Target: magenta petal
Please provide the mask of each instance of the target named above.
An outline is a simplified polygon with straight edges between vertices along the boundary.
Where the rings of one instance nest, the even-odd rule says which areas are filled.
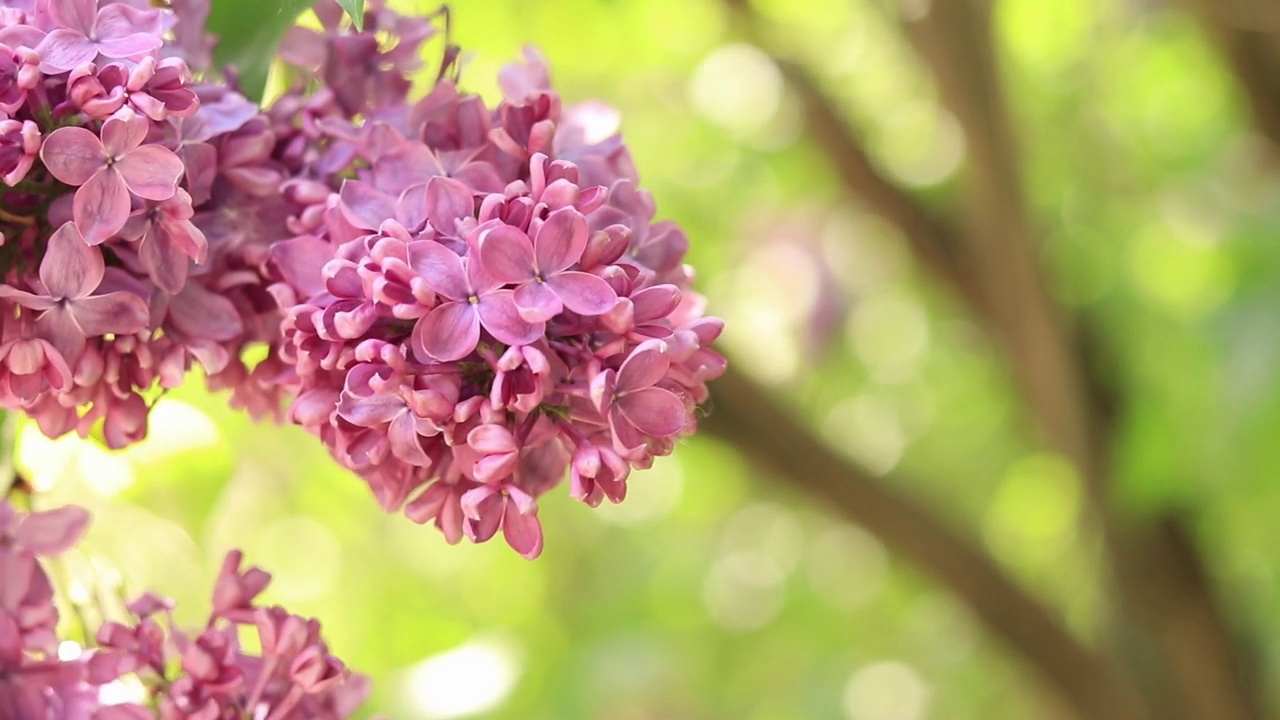
[[[217,341],[232,340],[244,332],[243,322],[236,307],[227,297],[213,293],[196,283],[188,283],[181,293],[172,297],[169,306],[169,320],[178,331],[189,338],[206,338]]]
[[[485,328],[498,341],[508,345],[529,345],[545,334],[545,323],[531,323],[522,319],[515,304],[512,291],[505,290],[492,292],[482,297],[478,305],[479,317]]]
[[[105,44],[112,39],[125,37],[130,34],[143,34],[154,38],[159,42],[161,33],[166,29],[159,13],[153,9],[139,9],[127,3],[102,3],[97,16],[97,36],[100,42]]]
[[[322,268],[333,256],[334,250],[332,244],[313,235],[304,235],[273,243],[271,250],[271,255],[275,265],[286,281],[295,288],[299,289],[305,298],[323,292],[325,288]]]
[[[90,516],[83,508],[76,506],[66,506],[53,510],[31,513],[22,519],[14,534],[18,546],[37,555],[51,556],[64,552],[70,548],[79,540],[88,524]]]
[[[343,213],[352,224],[360,228],[373,230],[379,228],[383,222],[396,216],[396,199],[365,182],[348,180],[343,182],[340,192]]]
[[[108,294],[83,298],[68,304],[68,309],[76,322],[87,337],[98,337],[109,333],[120,334],[131,334],[139,332],[148,326],[150,314],[147,305],[140,297],[128,292],[114,292]]]
[[[122,229],[129,216],[131,205],[128,189],[115,167],[108,167],[96,173],[76,191],[73,202],[73,219],[85,241],[91,245],[100,244],[113,236]]]
[[[474,200],[470,189],[459,181],[441,176],[429,178],[426,184],[426,210],[429,224],[442,234],[451,235],[456,233],[456,220],[473,216],[474,210]]]
[[[578,314],[592,316],[600,315],[610,310],[617,302],[616,292],[602,279],[588,273],[573,271],[566,271],[548,278],[547,283],[567,308]]]
[[[104,147],[96,134],[84,128],[71,126],[57,129],[46,138],[40,150],[40,157],[46,167],[55,178],[68,185],[79,186],[85,184],[94,174],[105,166],[106,157]]]
[[[683,295],[675,285],[663,284],[650,287],[633,294],[630,299],[634,304],[634,315],[641,320],[650,320],[665,317],[673,312],[679,304]]]
[[[666,344],[658,340],[649,340],[639,345],[624,362],[618,372],[616,389],[618,393],[636,390],[652,386],[664,376],[670,366],[670,361],[666,353]]]
[[[187,280],[191,261],[168,236],[166,232],[154,228],[144,239],[139,248],[139,259],[145,272],[158,287],[168,293],[175,294],[181,292]]]
[[[488,276],[501,283],[521,283],[534,278],[534,253],[532,244],[526,234],[513,226],[500,225],[484,233],[481,237],[479,248],[479,260]]]
[[[489,454],[515,452],[518,447],[512,434],[506,427],[495,424],[482,424],[471,430],[467,436],[467,444],[479,453]]]
[[[417,467],[427,467],[431,464],[431,460],[422,447],[416,428],[415,417],[408,411],[399,414],[391,423],[388,429],[388,433],[392,454],[399,459],[404,462]]]
[[[51,344],[62,356],[68,366],[74,367],[85,347],[86,339],[83,331],[64,308],[55,307],[40,316],[35,325],[37,333]]]
[[[627,393],[617,398],[615,405],[622,413],[640,432],[653,437],[667,437],[678,433],[687,425],[687,414],[684,404],[678,396],[663,388],[649,387]]]
[[[425,363],[433,360],[448,362],[464,358],[476,349],[480,338],[480,320],[474,306],[464,301],[444,303],[417,321],[413,332],[412,347],[416,359]]]
[[[563,304],[557,293],[552,290],[549,284],[534,281],[530,281],[522,285],[513,292],[513,299],[520,316],[523,320],[533,323],[549,321],[563,310]]]
[[[161,38],[144,33],[134,33],[126,36],[101,40],[97,46],[97,50],[103,55],[113,58],[133,58],[137,56],[152,52],[162,46]]]
[[[184,169],[182,162],[172,151],[157,145],[145,145],[132,150],[118,160],[115,167],[130,191],[142,198],[159,201],[171,198],[175,193]]]
[[[281,41],[277,53],[282,61],[304,69],[314,71],[323,63],[328,54],[328,44],[326,39],[316,31],[298,26],[293,26],[286,31]]]
[[[427,240],[411,242],[408,246],[409,263],[415,271],[427,284],[432,290],[452,300],[464,300],[471,294],[467,284],[466,274],[461,257],[451,250],[437,242]]]
[[[514,501],[508,500],[502,523],[504,537],[509,545],[526,559],[534,559],[539,556],[543,548],[543,533],[535,511],[525,515],[518,512],[514,506]]]
[[[98,46],[82,34],[69,30],[60,28],[54,30],[44,37],[36,49],[41,61],[40,66],[41,70],[50,73],[67,72],[85,63],[92,62],[98,55]]]
[[[49,0],[47,7],[48,17],[56,26],[79,32],[86,36],[93,33],[97,24],[98,6],[98,0]]]
[[[143,117],[131,112],[127,111],[118,116],[109,117],[104,123],[101,132],[101,143],[107,155],[118,159],[141,145],[150,129],[150,122]]]
[[[101,251],[97,248],[86,245],[80,233],[72,223],[65,223],[49,237],[45,256],[41,263],[39,271],[40,279],[53,298],[77,298],[87,296],[101,284],[105,271],[105,266]]]
[[[51,298],[16,289],[11,286],[0,284],[0,298],[7,299],[21,306],[35,310],[46,310],[56,305],[57,301]]]
[[[337,412],[344,419],[360,427],[376,428],[393,420],[399,415],[405,414],[405,402],[395,395],[377,394],[367,397],[360,397],[344,392],[337,406]]]
[[[546,275],[559,273],[580,260],[588,240],[588,228],[585,218],[573,208],[563,208],[552,213],[538,230],[533,242],[539,270]]]

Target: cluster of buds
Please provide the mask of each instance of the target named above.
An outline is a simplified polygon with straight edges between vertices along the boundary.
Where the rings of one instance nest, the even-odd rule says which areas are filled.
[[[549,85],[547,68],[534,52],[500,76],[505,99],[490,109],[479,96],[461,93],[453,77],[455,50],[448,47],[437,82],[426,96],[410,103],[403,73],[411,70],[430,27],[376,5],[366,17],[364,33],[343,25],[337,5],[327,1],[317,7],[323,31],[298,30],[287,37],[281,56],[327,83],[318,94],[289,93],[269,112],[287,149],[279,157],[298,163],[298,176],[285,183],[284,194],[301,209],[287,221],[294,236],[272,247],[273,268],[282,280],[271,287],[285,315],[280,355],[293,369],[291,419],[321,438],[336,459],[366,480],[386,510],[401,509],[416,522],[433,521],[449,541],[486,541],[500,531],[520,554],[534,558],[543,546],[535,499],[570,476],[570,495],[590,505],[623,499],[630,469],[646,467],[694,428],[696,406],[708,395],[705,383],[723,371],[724,358],[707,348],[723,328],[720,320],[703,316],[703,299],[691,290],[692,272],[682,261],[688,239],[672,223],[655,223],[653,198],[641,189],[627,150],[612,130],[599,131],[611,113],[595,105],[566,109]]]
[[[258,273],[270,242],[283,236],[285,211],[271,224],[272,198],[284,176],[269,154],[275,146],[272,130],[255,105],[226,87],[194,84],[185,57],[202,54],[165,38],[193,36],[171,11],[155,8],[145,0],[6,0],[0,3],[0,308],[0,406],[27,411],[47,434],[88,433],[99,424],[109,446],[121,448],[145,436],[150,393],[179,385],[193,364],[201,365],[214,386],[240,388],[241,403],[261,410],[281,402],[278,387],[255,379],[240,359],[246,346],[278,336],[278,317]],[[238,221],[227,223],[225,207],[236,206]]]
[[[266,588],[271,576],[256,567],[241,571],[238,551],[229,552],[214,586],[211,613],[203,629],[194,636],[174,627],[171,602],[148,592],[127,605],[128,622],[103,622],[93,647],[68,652],[56,633],[59,615],[44,561],[71,548],[82,535],[90,516],[75,506],[25,514],[0,500],[0,718],[24,720],[216,720],[236,718],[271,720],[343,720],[353,714],[369,693],[366,678],[352,674],[328,652],[317,621],[296,616],[279,607],[255,606],[254,599]],[[250,653],[240,643],[240,630],[256,633],[258,649]],[[118,688],[138,688],[137,696],[123,702]]]

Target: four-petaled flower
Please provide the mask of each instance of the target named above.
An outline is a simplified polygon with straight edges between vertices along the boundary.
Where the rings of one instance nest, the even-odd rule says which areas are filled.
[[[100,244],[119,232],[127,220],[131,209],[130,193],[145,199],[158,201],[173,198],[184,169],[182,161],[170,150],[159,145],[143,144],[151,125],[149,121],[130,111],[123,112],[104,121],[100,138],[91,131],[81,127],[63,127],[51,133],[44,143],[40,155],[50,173],[66,184],[79,187],[73,200],[73,220],[86,242],[92,245]]]
[[[682,431],[688,423],[688,414],[683,401],[674,392],[654,385],[665,377],[670,366],[667,343],[657,339],[644,341],[630,354],[617,371],[606,370],[596,375],[591,384],[592,400],[601,414],[606,417],[613,434],[615,450],[624,457],[632,455],[645,444],[645,435],[660,438],[674,435]]]
[[[410,264],[431,289],[448,300],[435,308],[416,323],[413,333],[412,349],[419,362],[459,360],[475,350],[480,340],[481,326],[500,342],[509,345],[526,345],[541,337],[545,331],[545,324],[528,322],[521,317],[513,299],[513,291],[501,289],[503,283],[484,272],[480,263],[469,257],[465,259],[440,243],[424,240],[408,244]]]
[[[600,315],[610,310],[618,300],[614,290],[601,278],[585,272],[568,270],[582,258],[588,239],[588,226],[585,218],[573,208],[566,207],[552,213],[537,229],[531,242],[529,236],[515,227],[503,225],[488,231],[480,245],[479,256],[487,274],[504,283],[519,284],[512,296],[521,317],[530,322],[544,322],[561,313],[564,308],[583,315]]]
[[[73,223],[66,223],[50,237],[45,255],[39,269],[39,279],[30,281],[36,293],[22,291],[8,285],[0,285],[0,295],[24,307],[42,313],[36,323],[37,330],[62,354],[68,365],[73,366],[83,351],[88,337],[99,337],[109,334],[132,334],[143,330],[149,322],[149,310],[143,299],[129,292],[117,291],[94,296],[106,275],[102,253],[86,244]]]
[[[65,72],[96,59],[99,54],[113,58],[131,58],[158,50],[162,43],[160,32],[160,15],[154,11],[141,10],[124,3],[103,4],[100,9],[98,0],[50,0],[48,8],[49,17],[57,27],[46,35],[37,48],[43,70],[47,72]]]

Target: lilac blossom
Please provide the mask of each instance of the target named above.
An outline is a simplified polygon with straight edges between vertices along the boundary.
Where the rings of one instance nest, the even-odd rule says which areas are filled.
[[[75,193],[73,209],[75,224],[89,244],[100,244],[117,233],[127,221],[131,204],[130,194],[149,200],[165,200],[173,196],[184,170],[181,160],[170,150],[161,146],[144,143],[149,127],[145,119],[131,112],[109,118],[102,124],[101,137],[82,127],[64,127],[54,131],[43,143],[41,157],[50,173],[60,181],[79,188]]]
[[[48,33],[36,49],[41,58],[41,67],[47,72],[68,71],[84,63],[93,62],[100,54],[113,58],[136,58],[156,51],[162,46],[159,12],[136,9],[122,2],[99,6],[98,0],[49,0],[48,14],[55,28]]]
[[[240,551],[229,552],[214,585],[212,609],[202,629],[186,633],[173,623],[174,602],[148,592],[126,604],[127,620],[103,622],[94,634],[96,642],[74,657],[62,658],[57,651],[62,640],[56,633],[59,615],[52,584],[42,563],[73,548],[84,532],[90,516],[81,508],[72,506],[31,513],[18,511],[0,498],[0,717],[22,720],[157,720],[193,720],[239,716],[246,707],[257,717],[278,720],[346,720],[368,696],[369,684],[330,653],[318,621],[254,602],[271,578],[259,568],[241,569]],[[144,689],[143,703],[108,704],[101,688],[125,679]],[[240,644],[240,632],[255,635],[256,651]]]

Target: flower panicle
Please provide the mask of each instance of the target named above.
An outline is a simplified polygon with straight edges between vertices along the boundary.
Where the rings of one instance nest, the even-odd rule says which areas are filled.
[[[271,579],[259,568],[243,568],[240,551],[229,552],[214,586],[209,621],[197,632],[185,632],[173,625],[173,602],[149,592],[126,604],[124,618],[102,622],[90,647],[67,651],[68,644],[56,634],[59,614],[52,585],[44,563],[75,546],[89,522],[89,514],[75,505],[41,512],[22,512],[0,499],[0,616],[0,716],[22,720],[196,720],[249,717],[276,720],[346,720],[364,701],[370,689],[366,678],[352,673],[331,654],[320,633],[320,623],[256,601]],[[112,687],[141,687],[140,695],[122,703]],[[256,635],[257,648],[250,649],[240,644],[241,629]]]

